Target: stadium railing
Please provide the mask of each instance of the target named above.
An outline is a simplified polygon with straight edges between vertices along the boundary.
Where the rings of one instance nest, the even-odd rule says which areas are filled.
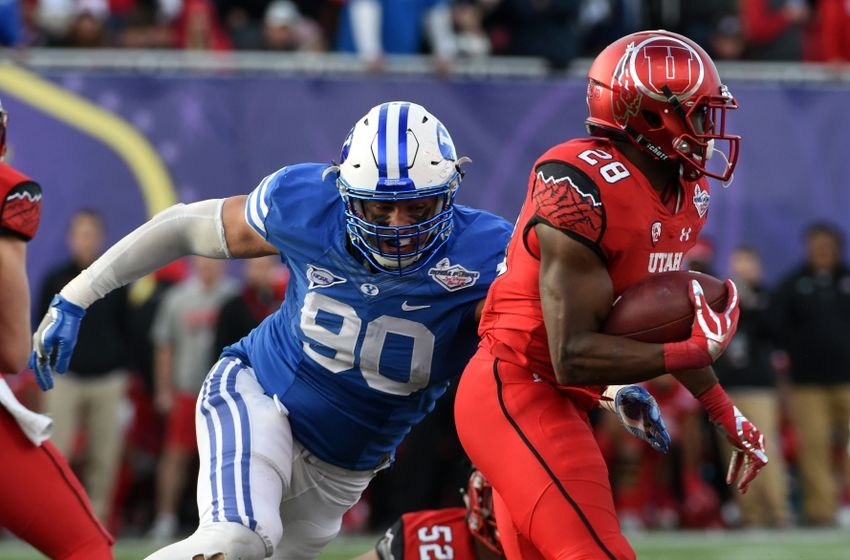
[[[282,53],[246,51],[208,52],[173,50],[95,49],[58,49],[32,48],[20,50],[0,50],[0,59],[14,62],[33,69],[70,68],[97,70],[131,70],[147,72],[191,71],[200,73],[225,71],[229,72],[332,75],[359,75],[368,72],[365,63],[355,55],[338,53]],[[842,66],[814,63],[785,62],[725,61],[718,64],[721,75],[728,81],[765,81],[826,83],[850,83],[850,64]],[[576,59],[566,71],[552,72],[544,59],[531,57],[485,57],[481,58],[459,58],[452,62],[451,76],[455,78],[521,78],[584,77],[592,61],[588,59]],[[426,75],[434,73],[433,59],[426,56],[389,56],[385,70],[387,75]]]

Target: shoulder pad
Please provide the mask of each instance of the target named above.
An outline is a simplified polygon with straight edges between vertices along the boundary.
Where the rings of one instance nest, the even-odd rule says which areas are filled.
[[[33,182],[30,178],[7,164],[0,162],[0,196],[6,197],[5,196],[11,189],[24,182]]]
[[[605,224],[605,212],[599,188],[584,171],[568,162],[553,160],[539,163],[536,167],[532,195],[535,214],[537,219],[594,245],[598,244],[604,234]]]
[[[27,240],[32,239],[38,228],[40,217],[42,192],[41,188],[37,183],[25,178],[24,182],[18,183],[5,192],[0,203],[0,231],[13,234]]]

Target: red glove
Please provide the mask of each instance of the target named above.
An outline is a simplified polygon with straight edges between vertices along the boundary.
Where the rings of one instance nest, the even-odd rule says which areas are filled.
[[[665,371],[672,372],[707,367],[713,363],[724,351],[736,332],[740,312],[737,288],[731,280],[726,280],[725,284],[729,295],[726,309],[719,314],[713,310],[707,302],[702,287],[697,280],[692,280],[689,296],[694,307],[694,319],[690,338],[682,342],[668,343],[664,345],[664,353]]]
[[[734,448],[726,479],[726,483],[730,485],[737,481],[743,467],[743,474],[737,484],[737,488],[742,494],[746,492],[750,483],[768,462],[768,458],[764,450],[764,438],[756,426],[752,423],[737,409],[719,384],[715,384],[713,387],[698,397],[713,423],[721,430]]]

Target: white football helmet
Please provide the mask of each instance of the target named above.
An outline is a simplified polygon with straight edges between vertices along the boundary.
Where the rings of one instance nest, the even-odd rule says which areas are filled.
[[[448,240],[453,224],[453,201],[463,175],[459,166],[469,158],[458,158],[452,139],[443,124],[419,104],[397,101],[382,104],[372,108],[351,130],[342,147],[337,184],[344,203],[347,231],[353,245],[377,270],[397,274],[407,274],[423,267],[438,248]],[[439,196],[435,214],[426,220],[413,225],[401,227],[377,225],[364,219],[363,202],[369,200],[390,201],[420,199]],[[397,249],[391,252],[381,249],[387,245]]]

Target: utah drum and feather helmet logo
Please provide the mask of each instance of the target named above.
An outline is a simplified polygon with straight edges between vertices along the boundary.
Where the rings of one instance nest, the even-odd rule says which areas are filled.
[[[659,241],[661,237],[662,229],[662,225],[660,221],[656,221],[652,223],[650,230],[650,234],[652,245],[654,248]]]
[[[658,101],[666,102],[668,97],[662,89],[666,88],[681,101],[688,99],[698,91],[705,77],[705,69],[701,58],[691,46],[675,37],[665,36],[654,36],[646,39],[639,43],[629,43],[614,71],[611,87],[615,91],[619,91],[619,95],[612,95],[612,114],[619,125],[625,126],[631,118],[638,115],[643,97],[647,96]]]

